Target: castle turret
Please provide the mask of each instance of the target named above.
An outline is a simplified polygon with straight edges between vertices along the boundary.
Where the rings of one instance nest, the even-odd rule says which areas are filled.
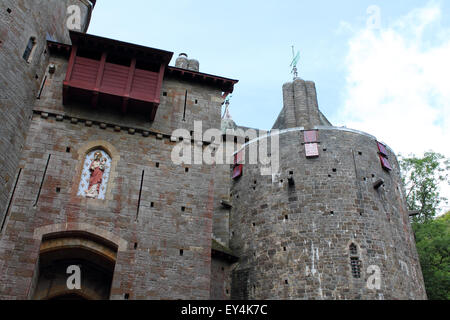
[[[311,128],[317,125],[331,125],[321,113],[318,107],[316,88],[314,82],[310,81],[305,81],[297,77],[293,82],[289,82],[283,85],[283,107],[278,118],[273,127],[275,129],[283,129],[299,127]]]
[[[267,175],[266,164],[249,164],[248,158],[240,168],[231,186],[232,206],[230,217],[230,247],[240,260],[232,275],[232,299],[425,299],[426,295],[419,260],[409,219],[398,163],[394,152],[368,134],[350,129],[332,127],[318,109],[314,83],[297,79],[283,86],[284,106],[274,128],[287,129],[267,138],[267,143],[276,144],[272,150],[272,174]],[[265,138],[247,143],[235,158],[257,149],[254,144],[264,142]]]

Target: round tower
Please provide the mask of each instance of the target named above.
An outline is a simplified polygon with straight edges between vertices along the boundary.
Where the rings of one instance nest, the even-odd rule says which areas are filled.
[[[240,260],[232,276],[232,298],[239,299],[426,299],[424,284],[401,182],[400,170],[395,154],[387,147],[378,143],[373,136],[353,130],[328,126],[313,126],[306,132],[303,127],[282,130],[276,137],[279,141],[279,168],[270,175],[262,175],[264,167],[258,164],[244,164],[242,175],[232,182],[231,193],[233,204],[230,227],[231,237],[230,246]],[[242,149],[247,157],[255,141],[249,143]],[[272,160],[278,155],[272,149]],[[277,142],[272,138],[268,144]],[[387,154],[382,155],[379,148]]]
[[[96,0],[3,0],[0,4],[0,71],[0,103],[1,107],[0,120],[1,125],[0,140],[0,220],[2,220],[9,201],[9,194],[17,179],[20,154],[25,140],[34,103],[38,92],[43,82],[43,78],[48,65],[47,40],[70,44],[69,32],[68,27],[76,31],[85,32],[89,24],[92,11],[95,5]]]

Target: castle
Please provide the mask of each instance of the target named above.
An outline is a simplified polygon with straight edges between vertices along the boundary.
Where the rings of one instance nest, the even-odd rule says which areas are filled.
[[[172,52],[86,34],[95,0],[3,0],[0,5],[0,224],[0,299],[427,299],[396,157],[391,149],[371,135],[350,129],[334,127],[319,110],[314,83],[297,78],[283,86],[283,108],[271,132],[264,136],[250,137],[241,134],[252,130],[238,126],[227,116],[222,119],[222,106],[238,80],[199,72],[199,62],[182,53],[171,67]],[[232,163],[173,163],[173,149],[180,145],[198,153],[217,152],[224,143],[233,147]],[[271,166],[247,158],[267,140],[266,149],[272,160]],[[70,266],[79,266],[82,286],[74,289],[67,286]],[[67,30],[67,16],[79,13],[80,30]],[[220,141],[208,139],[202,133],[215,128],[223,130]],[[173,133],[181,129],[191,135],[180,137]],[[200,121],[202,132],[195,127]]]

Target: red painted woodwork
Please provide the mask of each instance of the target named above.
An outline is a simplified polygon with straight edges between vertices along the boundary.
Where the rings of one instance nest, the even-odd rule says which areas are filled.
[[[385,169],[391,172],[392,168],[387,158],[386,158],[381,155],[379,155],[381,164],[384,170]]]
[[[236,166],[235,166],[233,170],[233,174],[232,177],[233,179],[237,179],[238,177],[242,176],[243,170],[243,164],[241,164]]]
[[[224,92],[224,96],[233,92],[234,85],[238,80],[229,79],[195,71],[167,66],[174,54],[170,52],[123,42],[78,32],[70,31],[72,46],[64,45],[66,49],[71,49],[63,93],[63,103],[67,104],[74,100],[86,104],[90,104],[95,108],[99,103],[109,108],[120,108],[124,113],[128,111],[148,113],[152,122],[155,117],[160,101],[163,80],[165,76],[191,82],[203,84],[217,88]],[[49,43],[55,51],[61,44],[54,43]]]
[[[243,152],[241,151],[237,153],[234,156],[234,165],[242,164],[243,160]]]
[[[385,146],[379,142],[377,142],[378,149],[380,153],[381,154],[385,157],[388,158],[388,156],[387,151]]]
[[[310,144],[305,144],[305,149],[306,157],[317,157],[319,156],[318,145],[317,143],[308,143]]]
[[[314,131],[304,131],[304,142],[307,143],[312,143],[317,142],[318,136],[317,131],[313,130]]]
[[[69,103],[72,99],[90,101],[94,108],[101,100],[110,107],[118,106],[126,113],[130,104],[136,108],[148,110],[150,121],[154,120],[160,101],[160,93],[165,70],[172,56],[172,53],[156,49],[144,47],[71,31],[70,35],[73,43],[66,76],[64,83],[64,104]],[[82,50],[101,52],[100,61],[95,58],[96,54],[81,54]],[[141,69],[137,67],[138,62],[147,67]],[[115,63],[118,57],[123,61]],[[129,60],[129,64],[122,62]],[[111,56],[113,60],[107,60]]]
[[[168,66],[166,71],[166,75],[189,81],[205,84],[219,88],[219,89],[224,92],[223,96],[222,96],[224,100],[229,94],[233,92],[235,83],[238,83],[238,80],[231,79],[213,75],[191,70]]]

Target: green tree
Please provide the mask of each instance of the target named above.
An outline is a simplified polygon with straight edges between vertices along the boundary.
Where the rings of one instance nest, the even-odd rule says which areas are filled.
[[[449,254],[450,246],[450,211],[443,216],[423,223],[414,223],[413,228],[415,232],[416,240],[416,245],[420,260],[423,275],[428,298],[431,300],[450,300],[450,258]]]
[[[421,223],[429,221],[435,217],[440,204],[448,199],[440,196],[439,189],[439,183],[446,181],[448,184],[448,172],[450,167],[449,162],[443,155],[431,151],[425,153],[422,158],[411,156],[407,158],[400,157],[400,164],[403,175],[403,181],[406,191],[406,198],[409,211],[416,211],[418,214],[413,217],[413,223]]]
[[[450,211],[444,215],[435,219],[438,210],[441,203],[447,200],[439,194],[439,184],[443,182],[448,182],[449,161],[443,155],[432,152],[426,152],[422,158],[411,156],[407,158],[400,157],[400,165],[402,169],[402,175],[406,193],[406,199],[409,210],[417,213],[412,219],[412,225],[416,239],[416,245],[420,261],[428,298],[432,300],[450,300],[450,260],[449,256],[450,242]]]

